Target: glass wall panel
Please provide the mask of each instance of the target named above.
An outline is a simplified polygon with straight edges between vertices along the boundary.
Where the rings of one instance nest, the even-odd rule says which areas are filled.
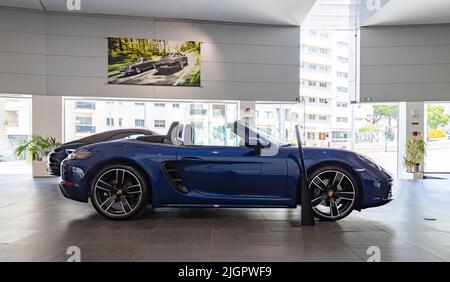
[[[398,138],[399,107],[398,103],[387,103],[385,104],[361,104],[353,105],[353,115],[352,126],[354,127],[352,142],[353,140],[352,149],[369,157],[379,164],[395,176],[397,175]]]
[[[427,141],[427,153],[425,159],[425,172],[450,172],[450,103],[425,103],[426,123],[426,127],[427,131],[426,135]]]
[[[179,121],[193,126],[195,133],[195,143],[201,145],[232,145],[236,142],[228,138],[226,130],[226,124],[235,121],[238,115],[238,104],[234,102],[207,102],[175,100],[171,101],[131,100],[81,99],[65,98],[65,121],[64,138],[66,142],[81,138],[92,134],[120,128],[144,128],[152,130],[159,134],[166,134],[172,122]]]
[[[295,125],[299,123],[306,146],[337,148],[351,150],[361,153],[373,159],[394,175],[397,173],[398,127],[398,104],[353,104],[345,103],[346,118],[345,119],[335,112],[329,113],[325,109],[317,114],[311,114],[315,109],[307,103],[292,104],[256,103],[256,126],[270,133],[285,142],[296,143]],[[346,123],[345,127],[339,128],[337,124],[341,122]],[[331,120],[336,120],[336,124]]]
[[[27,151],[19,156],[15,155],[15,150],[20,143],[30,138],[31,132],[31,98],[19,98],[9,96],[1,97],[0,95],[0,174],[31,174],[31,164],[27,158],[29,158]]]

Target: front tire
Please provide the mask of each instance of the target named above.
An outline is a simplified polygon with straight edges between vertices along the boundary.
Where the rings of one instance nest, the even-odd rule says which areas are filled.
[[[130,166],[118,164],[108,166],[100,171],[94,176],[90,189],[91,202],[95,209],[102,215],[110,219],[119,220],[129,219],[137,214],[145,208],[148,202],[148,188],[144,178],[138,170]]]
[[[314,216],[319,219],[325,221],[334,221],[339,220],[349,215],[353,210],[359,199],[359,190],[357,182],[352,174],[347,170],[338,166],[327,166],[315,170],[311,173],[309,187],[311,195],[311,200]]]

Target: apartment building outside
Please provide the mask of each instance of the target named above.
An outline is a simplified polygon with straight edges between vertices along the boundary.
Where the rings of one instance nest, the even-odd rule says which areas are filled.
[[[226,145],[233,141],[230,136],[227,136],[226,124],[237,120],[237,103],[231,102],[222,103],[218,102],[161,101],[97,100],[65,99],[65,133],[64,140],[69,141],[81,138],[92,134],[114,129],[125,128],[146,128],[154,131],[159,134],[166,134],[172,122],[179,121],[189,124],[194,128],[196,144],[222,145]]]
[[[309,30],[302,30],[301,39],[300,68],[300,95],[301,103],[283,104],[258,103],[256,108],[257,114],[257,125],[285,141],[291,142],[295,140],[295,124],[301,124],[306,144],[310,146],[343,147],[347,148],[351,141],[351,108],[349,102],[349,36],[347,32],[336,32]]]

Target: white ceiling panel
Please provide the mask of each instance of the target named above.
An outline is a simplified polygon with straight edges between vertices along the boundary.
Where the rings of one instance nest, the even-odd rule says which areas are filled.
[[[450,23],[450,0],[390,0],[389,3],[384,6],[367,20],[364,24],[364,26],[396,25],[408,25],[431,24],[437,24]]]
[[[316,0],[125,0],[81,0],[81,10],[72,12],[96,14],[119,15],[145,17],[186,19],[231,22],[260,24],[283,25],[293,25],[297,26],[301,24]],[[66,6],[67,0],[0,0],[0,6],[6,6],[36,9],[42,9],[41,2],[47,11],[52,11],[69,12]]]

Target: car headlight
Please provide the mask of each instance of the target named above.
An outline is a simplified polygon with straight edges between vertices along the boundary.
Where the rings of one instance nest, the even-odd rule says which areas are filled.
[[[85,149],[79,149],[74,151],[70,154],[69,154],[67,158],[71,160],[81,160],[88,159],[91,155],[92,157],[93,152],[89,150]]]
[[[363,155],[357,154],[358,157],[363,161],[369,165],[373,167],[378,169],[383,170],[382,168],[371,159],[368,157]]]

